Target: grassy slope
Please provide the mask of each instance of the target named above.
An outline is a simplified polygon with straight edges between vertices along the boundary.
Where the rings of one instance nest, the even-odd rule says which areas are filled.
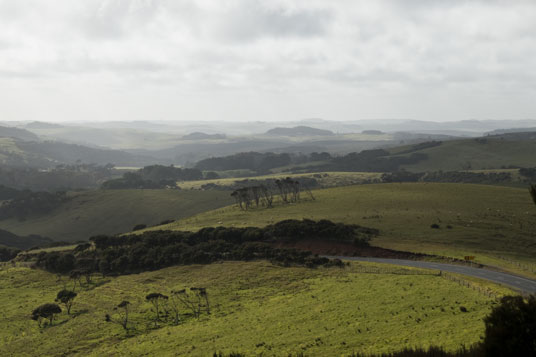
[[[202,185],[209,184],[214,184],[222,186],[232,186],[239,182],[247,179],[252,180],[280,179],[287,177],[297,178],[301,177],[314,178],[318,182],[320,186],[327,187],[343,186],[352,184],[361,183],[366,180],[380,179],[382,173],[364,172],[322,172],[318,173],[292,174],[284,173],[236,178],[224,178],[208,180],[190,181],[182,181],[177,183],[180,188],[187,189],[199,189]]]
[[[463,170],[468,168],[467,164],[470,163],[470,169],[482,169],[508,167],[509,166],[531,167],[535,166],[534,155],[536,151],[536,141],[524,140],[502,140],[499,138],[488,138],[485,142],[479,141],[472,139],[445,141],[439,146],[421,150],[415,152],[423,153],[428,155],[428,159],[421,161],[416,164],[403,166],[406,170],[417,172],[442,170],[447,171]],[[394,153],[404,148],[390,150]]]
[[[536,263],[536,208],[525,189],[482,185],[426,183],[397,183],[349,186],[314,191],[317,200],[288,205],[277,204],[274,209],[255,209],[246,212],[232,206],[201,214],[159,228],[182,230],[193,230],[208,226],[262,226],[288,218],[328,219],[339,222],[359,224],[380,229],[380,237],[373,240],[373,244],[393,248],[432,253],[446,254],[458,257],[473,254],[482,262],[496,264],[498,260],[489,261],[491,256],[510,256]],[[430,229],[432,223],[438,223],[442,229]],[[447,225],[451,225],[453,229],[446,229]]]
[[[173,219],[187,217],[202,212],[224,206],[233,203],[227,192],[211,191],[146,190],[98,190],[89,192],[73,193],[73,199],[48,214],[21,221],[13,219],[0,221],[0,226],[4,229],[20,235],[37,234],[59,240],[73,241],[88,239],[91,235],[102,234],[112,234],[130,231],[134,225],[142,223],[150,225],[154,225],[166,219]]]
[[[216,351],[228,352],[239,351],[251,354],[280,355],[301,352],[311,355],[338,355],[355,351],[370,352],[392,351],[407,346],[426,346],[430,344],[440,344],[449,349],[476,342],[483,331],[482,319],[489,311],[492,300],[486,296],[436,275],[361,274],[359,267],[375,265],[355,262],[350,268],[313,269],[277,267],[265,262],[244,263],[227,262],[213,265],[177,267],[146,273],[112,278],[91,290],[80,291],[73,308],[75,317],[70,318],[63,314],[54,326],[39,330],[36,322],[29,320],[29,313],[35,306],[51,301],[62,285],[53,274],[22,268],[0,269],[0,302],[4,308],[0,320],[0,355],[35,355],[36,351],[47,356],[72,354],[97,356],[112,355],[186,355],[207,356]],[[167,326],[154,331],[149,328],[150,305],[143,301],[145,295],[154,291],[164,292],[193,285],[207,287],[211,300],[213,314],[198,321],[190,319],[178,326]],[[116,304],[126,298],[134,304],[132,316],[136,323],[135,337],[127,338],[119,326],[104,322],[104,314],[110,312]],[[461,313],[459,306],[465,306],[469,312]]]

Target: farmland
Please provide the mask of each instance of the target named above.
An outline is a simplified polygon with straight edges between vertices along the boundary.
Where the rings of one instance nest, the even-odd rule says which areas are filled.
[[[440,345],[450,350],[477,342],[483,333],[483,318],[494,304],[494,299],[437,275],[434,271],[398,268],[367,263],[352,263],[350,267],[309,269],[297,267],[284,268],[265,262],[227,262],[219,264],[183,266],[114,278],[97,278],[92,285],[79,289],[71,318],[63,312],[53,326],[40,329],[28,316],[33,307],[53,300],[57,291],[70,281],[61,281],[53,274],[21,267],[0,269],[0,301],[5,309],[0,319],[0,355],[31,355],[38,349],[42,355],[176,355],[210,355],[214,352],[276,355],[289,354],[337,355],[355,352],[374,353],[398,350],[406,346]],[[198,320],[186,317],[177,327],[163,321],[156,330],[152,326],[150,304],[144,301],[145,294],[156,291],[169,294],[170,290],[190,286],[205,286],[211,299],[212,313],[209,317],[204,315]],[[132,304],[133,331],[129,337],[119,326],[104,322],[104,313],[111,313],[120,300],[129,300]],[[508,289],[485,285],[500,295],[509,293]]]
[[[194,230],[209,226],[263,226],[285,219],[327,219],[338,222],[351,223],[379,229],[381,235],[373,240],[371,244],[389,248],[453,256],[459,258],[471,254],[477,256],[477,261],[494,265],[507,265],[501,257],[533,264],[536,252],[536,209],[525,189],[484,185],[436,183],[397,183],[393,184],[377,184],[340,187],[314,191],[316,200],[305,199],[297,204],[276,203],[272,209],[261,208],[244,211],[234,205],[199,214],[155,229]],[[437,224],[437,229],[431,228],[431,224]]]
[[[70,199],[54,210],[43,215],[29,217],[25,220],[12,219],[0,221],[1,227],[19,235],[37,234],[57,240],[71,241],[86,240],[92,235],[103,234],[113,234],[130,231],[135,225],[140,224],[154,225],[168,219],[182,218],[230,204],[232,201],[227,192],[211,191],[151,190],[101,190],[69,193]]]

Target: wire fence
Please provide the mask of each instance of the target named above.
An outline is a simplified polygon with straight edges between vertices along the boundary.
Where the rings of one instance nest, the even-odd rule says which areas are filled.
[[[502,256],[498,256],[498,258],[508,263],[513,266],[515,266],[522,270],[536,274],[536,265],[530,264],[526,264],[518,262],[506,257]]]
[[[356,268],[357,272],[361,273],[378,274],[385,274],[408,275],[428,275],[435,276],[440,275],[438,271],[431,270],[413,269],[406,268],[400,267],[383,267],[363,265],[357,265]]]
[[[503,295],[498,293],[492,289],[488,287],[484,287],[478,284],[466,279],[464,279],[450,273],[440,272],[441,277],[454,282],[460,285],[471,289],[483,295],[496,300],[499,300]]]

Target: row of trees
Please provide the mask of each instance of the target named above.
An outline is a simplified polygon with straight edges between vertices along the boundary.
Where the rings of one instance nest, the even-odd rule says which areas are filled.
[[[202,314],[210,315],[210,306],[208,293],[206,288],[200,287],[193,287],[186,289],[172,290],[169,296],[158,292],[154,292],[146,295],[145,300],[152,305],[154,327],[157,327],[159,322],[166,321],[171,321],[174,325],[178,325],[184,317],[191,316],[198,319]],[[72,290],[64,289],[58,292],[54,303],[46,303],[39,306],[32,311],[31,315],[31,319],[38,322],[39,327],[45,326],[45,323],[48,319],[48,326],[52,325],[56,317],[62,310],[59,304],[63,305],[68,316],[70,315],[73,304],[78,294]],[[131,303],[125,299],[115,307],[114,312],[105,315],[105,321],[118,324],[128,333],[129,327],[129,315],[131,308]]]
[[[91,238],[92,245],[82,244],[77,247],[74,253],[54,252],[39,252],[35,265],[48,271],[61,274],[78,274],[82,277],[97,272],[107,275],[134,273],[176,265],[203,264],[224,260],[239,260],[246,261],[258,259],[266,259],[285,266],[298,265],[313,267],[321,265],[341,265],[339,262],[315,256],[309,252],[275,248],[273,243],[290,243],[302,240],[312,240],[319,239],[361,245],[368,245],[368,241],[379,232],[375,229],[333,222],[326,220],[317,221],[307,220],[286,220],[262,228],[252,227],[244,228],[222,227],[208,227],[195,232],[165,231],[149,231],[139,235],[117,236],[97,236]]]
[[[273,185],[264,185],[264,184],[253,186],[239,188],[232,192],[231,196],[235,198],[237,204],[241,209],[246,210],[250,208],[255,204],[256,207],[263,206],[268,207],[272,207],[274,198],[274,194],[279,196],[280,200],[285,203],[295,203],[299,201],[301,192],[305,191],[312,200],[316,199],[307,185],[301,184],[299,180],[295,180],[289,177],[283,179],[277,179],[273,181]]]
[[[203,179],[203,175],[202,171],[196,168],[180,168],[172,166],[152,165],[151,166],[147,166],[135,172],[128,172],[123,174],[122,178],[110,180],[103,183],[102,188],[107,189],[156,189],[172,187],[172,188],[176,188],[176,181],[190,181]]]
[[[165,295],[159,292],[154,292],[147,295],[144,299],[152,305],[154,328],[158,327],[158,323],[163,322],[170,322],[174,325],[178,325],[187,316],[198,318],[203,314],[210,315],[210,306],[208,293],[206,288],[192,287],[190,288],[171,291],[169,295]],[[114,307],[114,312],[105,315],[105,321],[119,325],[128,333],[131,321],[130,316],[132,309],[132,305],[129,300],[124,300]]]

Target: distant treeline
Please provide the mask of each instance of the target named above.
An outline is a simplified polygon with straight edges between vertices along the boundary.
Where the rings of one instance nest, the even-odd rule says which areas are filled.
[[[59,165],[52,169],[46,170],[40,170],[32,168],[0,167],[0,184],[17,189],[27,189],[35,191],[51,191],[81,189],[96,188],[104,181],[110,179],[112,176],[113,165],[108,165],[102,166],[90,164],[77,164],[75,165]]]
[[[44,191],[42,192],[33,192],[29,190],[24,190],[20,191],[7,188],[2,186],[0,188],[0,192],[6,201],[0,202],[0,220],[12,218],[23,220],[32,215],[36,215],[46,213],[51,211],[58,207],[69,199],[66,193],[62,191],[60,191],[53,193]]]
[[[24,236],[19,236],[11,232],[1,229],[0,230],[0,246],[3,246],[11,248],[24,249],[28,249],[33,247],[47,245],[53,241],[49,238],[47,238],[36,235]]]
[[[442,142],[430,142],[415,145],[400,153],[395,156],[391,155],[387,150],[380,149],[372,150],[365,150],[358,153],[350,153],[346,155],[338,157],[333,157],[328,153],[313,153],[309,155],[299,155],[250,152],[221,157],[206,159],[198,162],[194,167],[204,170],[213,170],[217,171],[247,169],[255,171],[259,174],[267,173],[271,169],[291,165],[295,165],[313,162],[324,163],[321,165],[316,165],[310,170],[319,171],[351,171],[374,172],[384,172],[395,171],[399,169],[401,165],[405,165],[414,164],[420,161],[427,159],[427,155],[422,153],[414,153],[404,156],[414,151],[429,147],[438,146]]]
[[[308,239],[320,239],[366,246],[371,238],[379,233],[376,229],[331,222],[327,220],[316,221],[308,220],[287,220],[262,228],[252,227],[242,228],[222,227],[204,228],[196,232],[166,231],[149,231],[139,235],[117,236],[97,236],[90,239],[91,243],[81,244],[72,253],[52,252],[40,252],[35,265],[51,272],[66,274],[73,271],[98,272],[105,274],[126,274],[159,269],[173,265],[206,264],[221,260],[244,260],[267,259],[275,263],[285,265],[302,265],[312,267],[334,263],[328,259],[314,256],[309,252],[299,251],[292,249],[280,249],[272,247],[274,243],[288,243]]]
[[[201,170],[206,170],[221,171],[246,169],[255,171],[259,174],[267,173],[270,169],[290,165],[302,164],[310,162],[331,160],[332,156],[327,152],[317,153],[315,152],[309,155],[282,153],[279,154],[270,152],[265,153],[253,152],[246,152],[227,156],[204,159],[196,163],[195,167]]]
[[[103,183],[102,188],[107,189],[145,189],[176,188],[176,181],[186,181],[199,180],[203,179],[203,174],[201,170],[194,168],[180,168],[172,166],[154,165],[150,166],[147,166],[135,172],[128,172],[124,174],[122,178],[107,181]]]

